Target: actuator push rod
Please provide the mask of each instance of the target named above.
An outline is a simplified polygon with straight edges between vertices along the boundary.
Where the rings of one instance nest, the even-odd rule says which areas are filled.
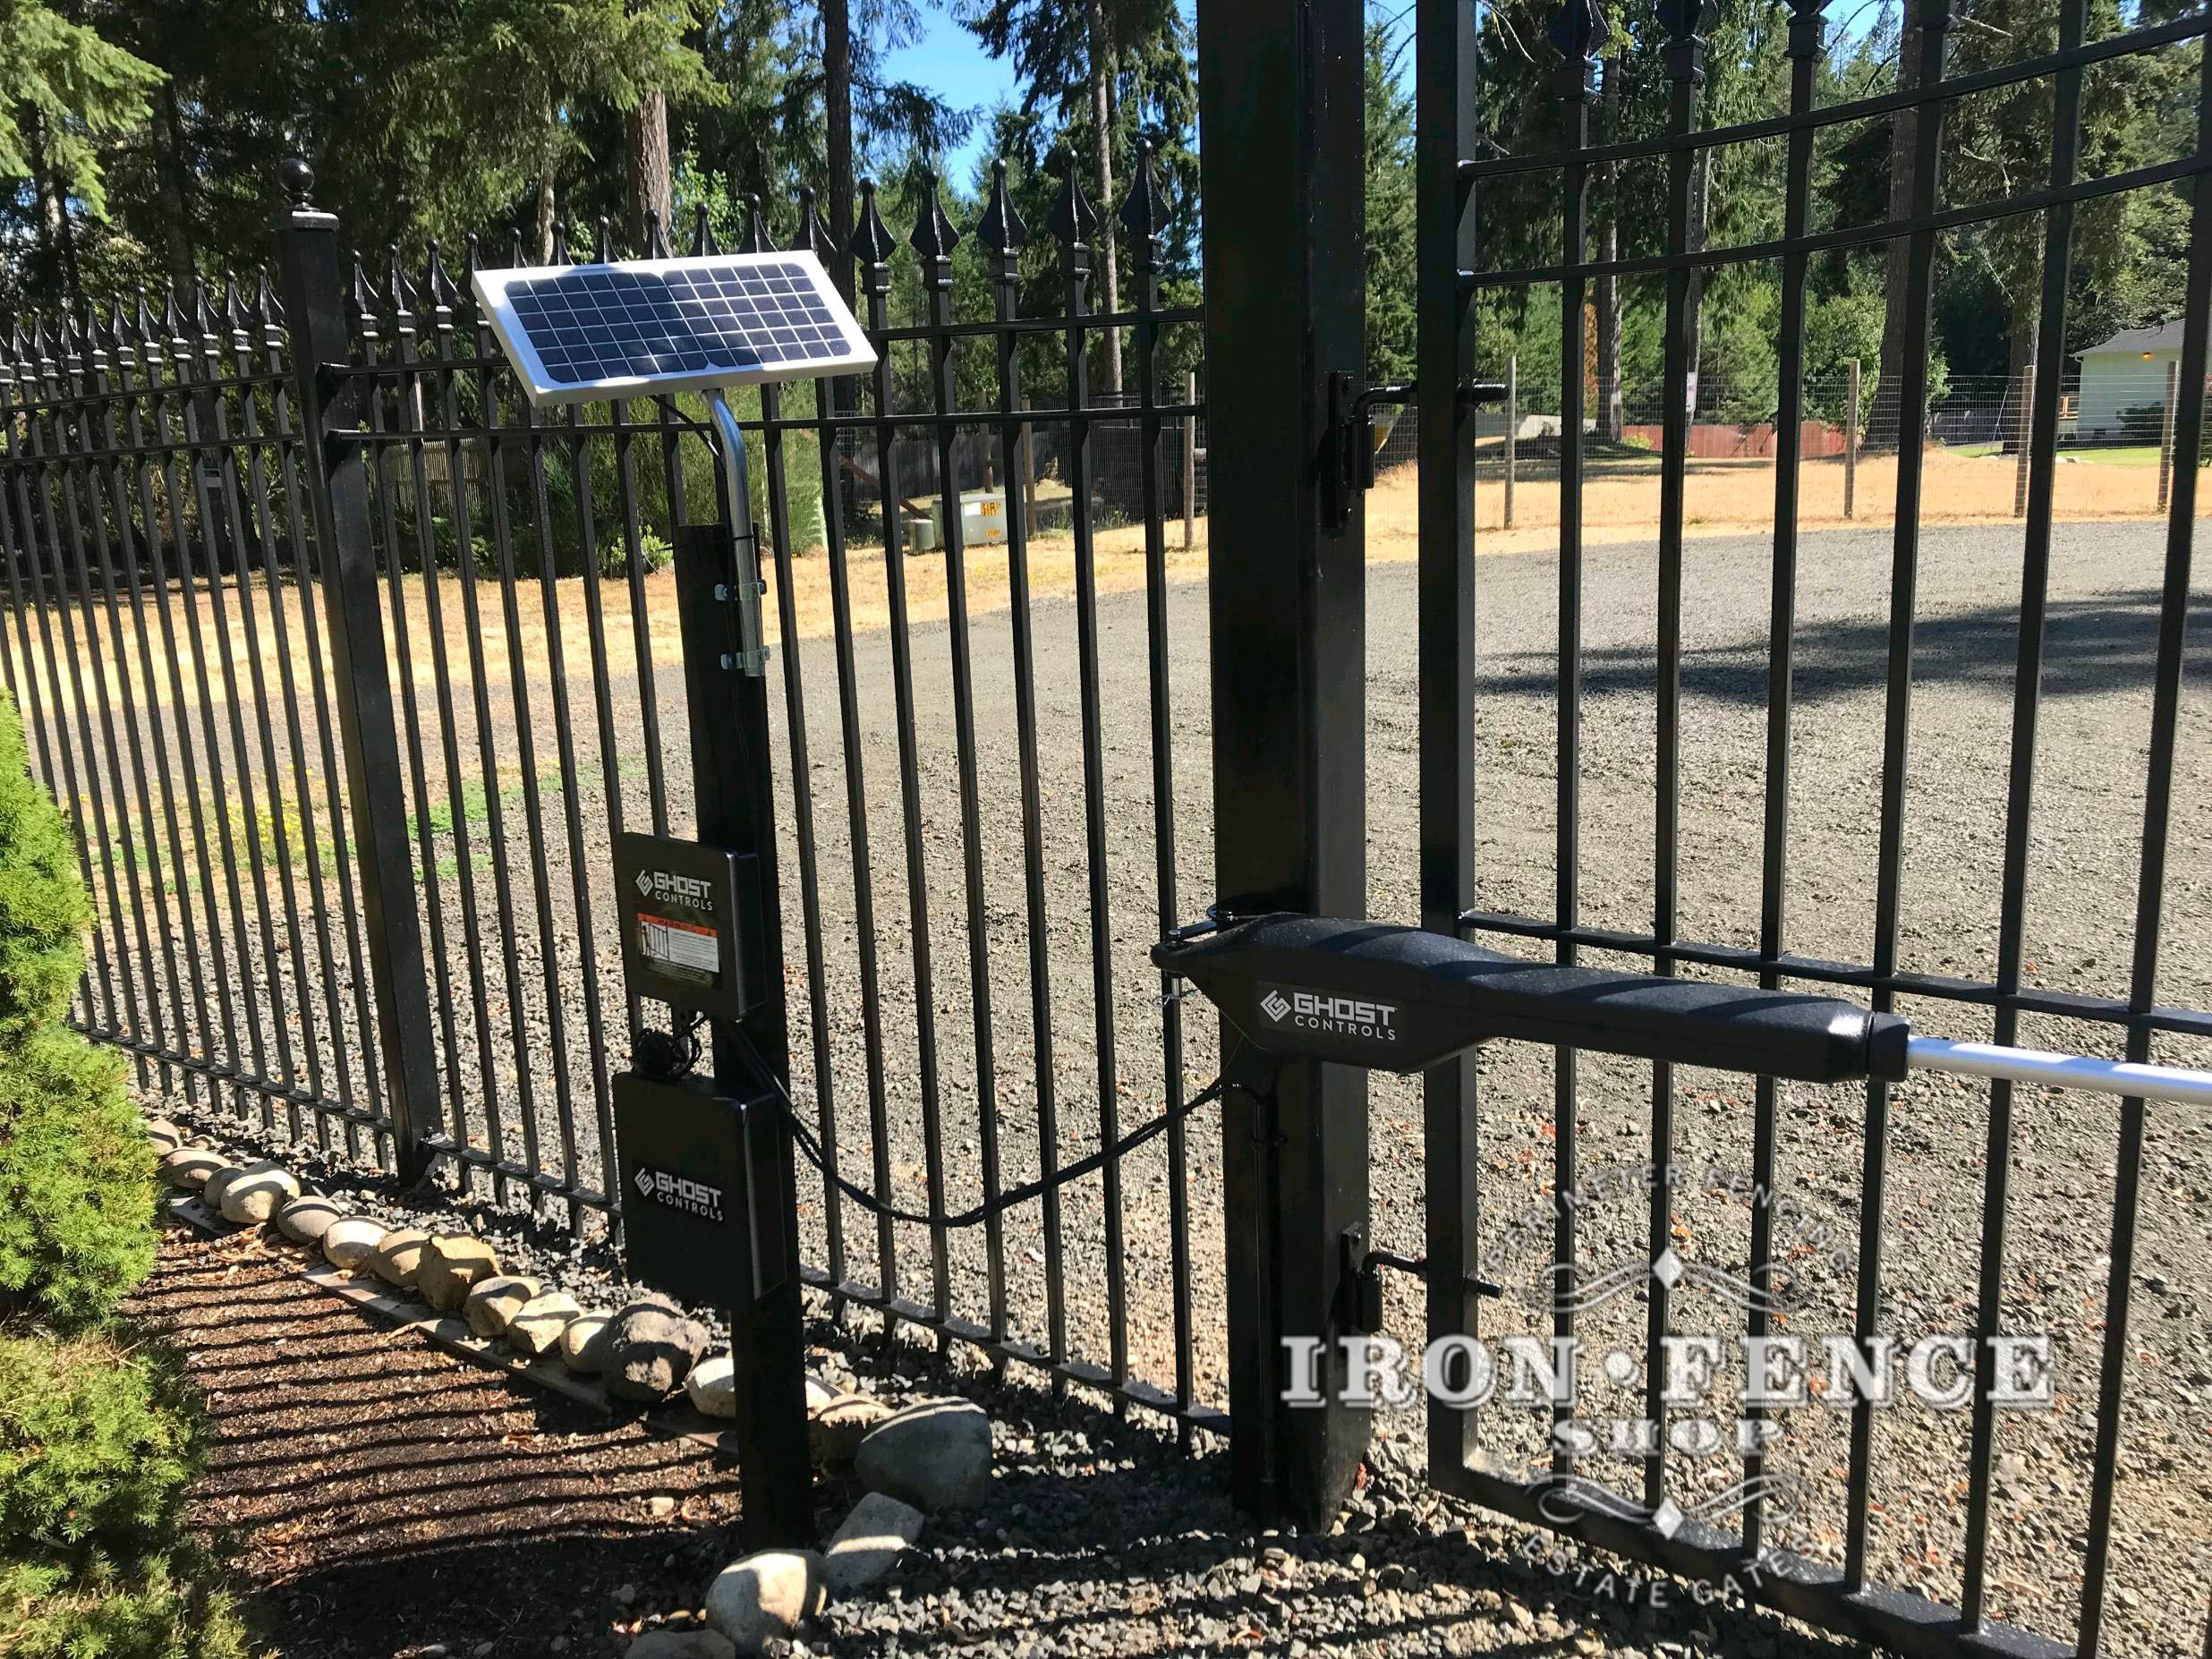
[[[1910,1069],[1943,1072],[2042,1086],[2087,1090],[2104,1093],[2212,1106],[2212,1071],[2141,1062],[2121,1061],[1989,1043],[1915,1036],[1907,1041],[1907,1065]]]

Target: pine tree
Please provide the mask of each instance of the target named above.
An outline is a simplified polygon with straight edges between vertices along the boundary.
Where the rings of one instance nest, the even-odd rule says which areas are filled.
[[[1370,24],[1365,41],[1366,367],[1370,385],[1409,379],[1415,371],[1417,322],[1416,208],[1413,100],[1397,77],[1391,33],[1382,25]]]
[[[97,220],[106,213],[106,183],[100,141],[146,119],[149,95],[162,79],[157,71],[41,0],[0,0],[0,178],[30,182],[46,279],[72,299],[84,293],[72,224],[77,211]]]

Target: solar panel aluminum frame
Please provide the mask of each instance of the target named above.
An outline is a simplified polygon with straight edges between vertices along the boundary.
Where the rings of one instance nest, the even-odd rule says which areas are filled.
[[[481,315],[487,319],[534,407],[601,401],[847,374],[874,365],[878,356],[816,256],[804,251],[753,254],[722,254],[625,261],[614,265],[580,264],[481,269],[472,274],[472,287]],[[600,270],[636,277],[778,265],[800,267],[810,287],[810,297],[821,304],[843,340],[844,349],[826,357],[811,356],[746,368],[719,366],[566,382],[553,377],[529,328],[515,308],[514,289],[557,280],[573,273]]]

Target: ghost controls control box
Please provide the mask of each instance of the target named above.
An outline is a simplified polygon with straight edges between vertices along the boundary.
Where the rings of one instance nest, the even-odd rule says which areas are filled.
[[[616,886],[621,911],[623,961],[631,992],[710,1017],[740,1018],[763,998],[758,865],[754,857],[677,838],[625,832],[615,840]]]
[[[693,1077],[663,1079],[625,1071],[612,1080],[626,1265],[634,1278],[686,1301],[730,1310],[749,1307],[784,1282],[790,1273],[781,1219],[790,1201],[779,1153],[780,1102],[766,1093],[744,1101],[715,1093],[710,1082]]]

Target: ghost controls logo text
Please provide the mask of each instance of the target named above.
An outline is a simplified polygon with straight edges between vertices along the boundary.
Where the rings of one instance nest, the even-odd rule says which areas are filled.
[[[723,1190],[689,1178],[641,1166],[633,1179],[642,1198],[718,1224],[723,1221]]]
[[[1397,1005],[1281,985],[1263,986],[1258,1007],[1272,1024],[1330,1035],[1393,1043],[1400,1040]]]
[[[642,898],[703,912],[712,912],[712,885],[708,881],[663,871],[650,871],[640,869],[634,882]]]

